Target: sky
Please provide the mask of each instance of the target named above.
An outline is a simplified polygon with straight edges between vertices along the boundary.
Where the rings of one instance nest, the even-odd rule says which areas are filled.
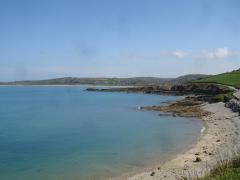
[[[174,77],[186,74],[215,74],[240,68],[240,0],[234,0],[127,0],[9,0],[0,0],[0,81],[30,80],[45,79],[70,76],[75,77],[132,77],[141,76]]]

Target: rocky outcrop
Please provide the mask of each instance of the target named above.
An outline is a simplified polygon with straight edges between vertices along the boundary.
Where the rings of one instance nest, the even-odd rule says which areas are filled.
[[[89,88],[85,90],[90,91],[99,91],[116,92],[135,92],[152,93],[156,93],[154,94],[163,93],[161,94],[166,93],[171,93],[170,89],[171,89],[172,86],[170,85],[162,85],[156,86],[157,85],[153,86],[144,86],[132,87],[128,87],[112,88],[99,89],[97,88]]]
[[[191,84],[180,85],[176,85],[172,86],[171,91],[174,91],[185,94],[205,94],[209,95],[224,94],[231,92],[232,90],[226,86],[222,85],[213,84],[203,83],[194,83],[196,84],[191,83]]]
[[[174,85],[168,85],[148,86],[135,87],[119,88],[98,89],[90,88],[86,90],[88,91],[99,91],[122,92],[120,91],[127,92],[139,92],[155,94],[161,94],[180,95],[187,95],[191,94],[198,95],[205,95],[209,96],[210,95],[225,94],[231,92],[232,90],[226,86],[222,85],[213,84],[201,83],[190,83],[192,84]]]
[[[232,109],[233,112],[239,112],[240,114],[240,101],[238,101],[233,99],[231,100],[225,104],[226,107]]]
[[[201,106],[203,102],[197,100],[196,97],[187,97],[182,100],[180,100],[176,102],[171,103],[167,105],[154,106],[150,106],[142,107],[142,109],[149,110],[159,111],[161,112],[160,116],[163,112],[165,114],[167,113],[173,115],[171,116],[189,117],[200,117],[207,116],[209,113],[201,109]]]

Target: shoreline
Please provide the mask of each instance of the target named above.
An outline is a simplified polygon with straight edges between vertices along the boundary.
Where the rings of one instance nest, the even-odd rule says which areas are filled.
[[[112,180],[151,180],[155,178],[151,176],[152,171],[153,172],[158,171],[160,172],[160,169],[167,163],[172,160],[177,158],[178,156],[183,154],[187,151],[188,151],[194,147],[204,134],[206,129],[204,124],[203,122],[203,126],[200,130],[199,136],[193,141],[187,145],[187,147],[181,149],[175,150],[167,155],[165,155],[163,159],[163,157],[156,156],[156,158],[158,161],[159,162],[154,164],[143,166],[145,167],[141,167],[141,169],[137,168],[131,171],[123,173],[123,174],[109,178],[107,179]],[[142,177],[138,177],[138,176],[143,174],[147,173],[149,175]],[[197,118],[192,121],[202,121],[198,118]],[[159,180],[159,178],[156,179]],[[168,178],[165,179],[168,180]],[[148,176],[150,177],[147,177]]]
[[[212,104],[204,103],[200,108],[204,111],[211,113],[201,118],[203,125],[203,129],[205,128],[201,134],[197,142],[191,145],[185,152],[174,155],[170,159],[166,160],[162,163],[157,165],[154,168],[149,166],[148,170],[143,171],[134,175],[128,175],[111,179],[123,179],[136,180],[143,179],[141,180],[164,179],[168,179],[172,180],[185,178],[191,178],[202,177],[209,173],[213,169],[218,166],[218,158],[221,158],[221,161],[228,160],[234,157],[234,152],[240,149],[240,137],[239,133],[240,121],[240,116],[224,106],[224,103],[216,103]]]

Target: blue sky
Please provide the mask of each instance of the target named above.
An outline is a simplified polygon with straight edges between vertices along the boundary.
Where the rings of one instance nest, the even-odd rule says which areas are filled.
[[[151,0],[36,0],[0,0],[0,81],[7,81],[33,79],[42,79],[67,76],[82,77],[122,77],[145,76],[172,77],[192,73],[200,73],[213,74],[240,68],[240,1],[236,0]]]

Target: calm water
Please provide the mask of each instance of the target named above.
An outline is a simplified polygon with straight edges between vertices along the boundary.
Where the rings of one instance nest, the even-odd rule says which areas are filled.
[[[0,179],[7,180],[58,180],[65,179],[69,180],[82,179],[99,179],[118,175],[122,173],[140,169],[158,162],[163,159],[168,155],[184,149],[190,144],[196,140],[200,133],[201,125],[200,121],[182,118],[164,117],[160,117],[157,112],[140,111],[135,108],[139,106],[159,104],[164,101],[175,99],[177,97],[138,94],[116,93],[108,93],[86,92],[80,87],[0,87]]]

